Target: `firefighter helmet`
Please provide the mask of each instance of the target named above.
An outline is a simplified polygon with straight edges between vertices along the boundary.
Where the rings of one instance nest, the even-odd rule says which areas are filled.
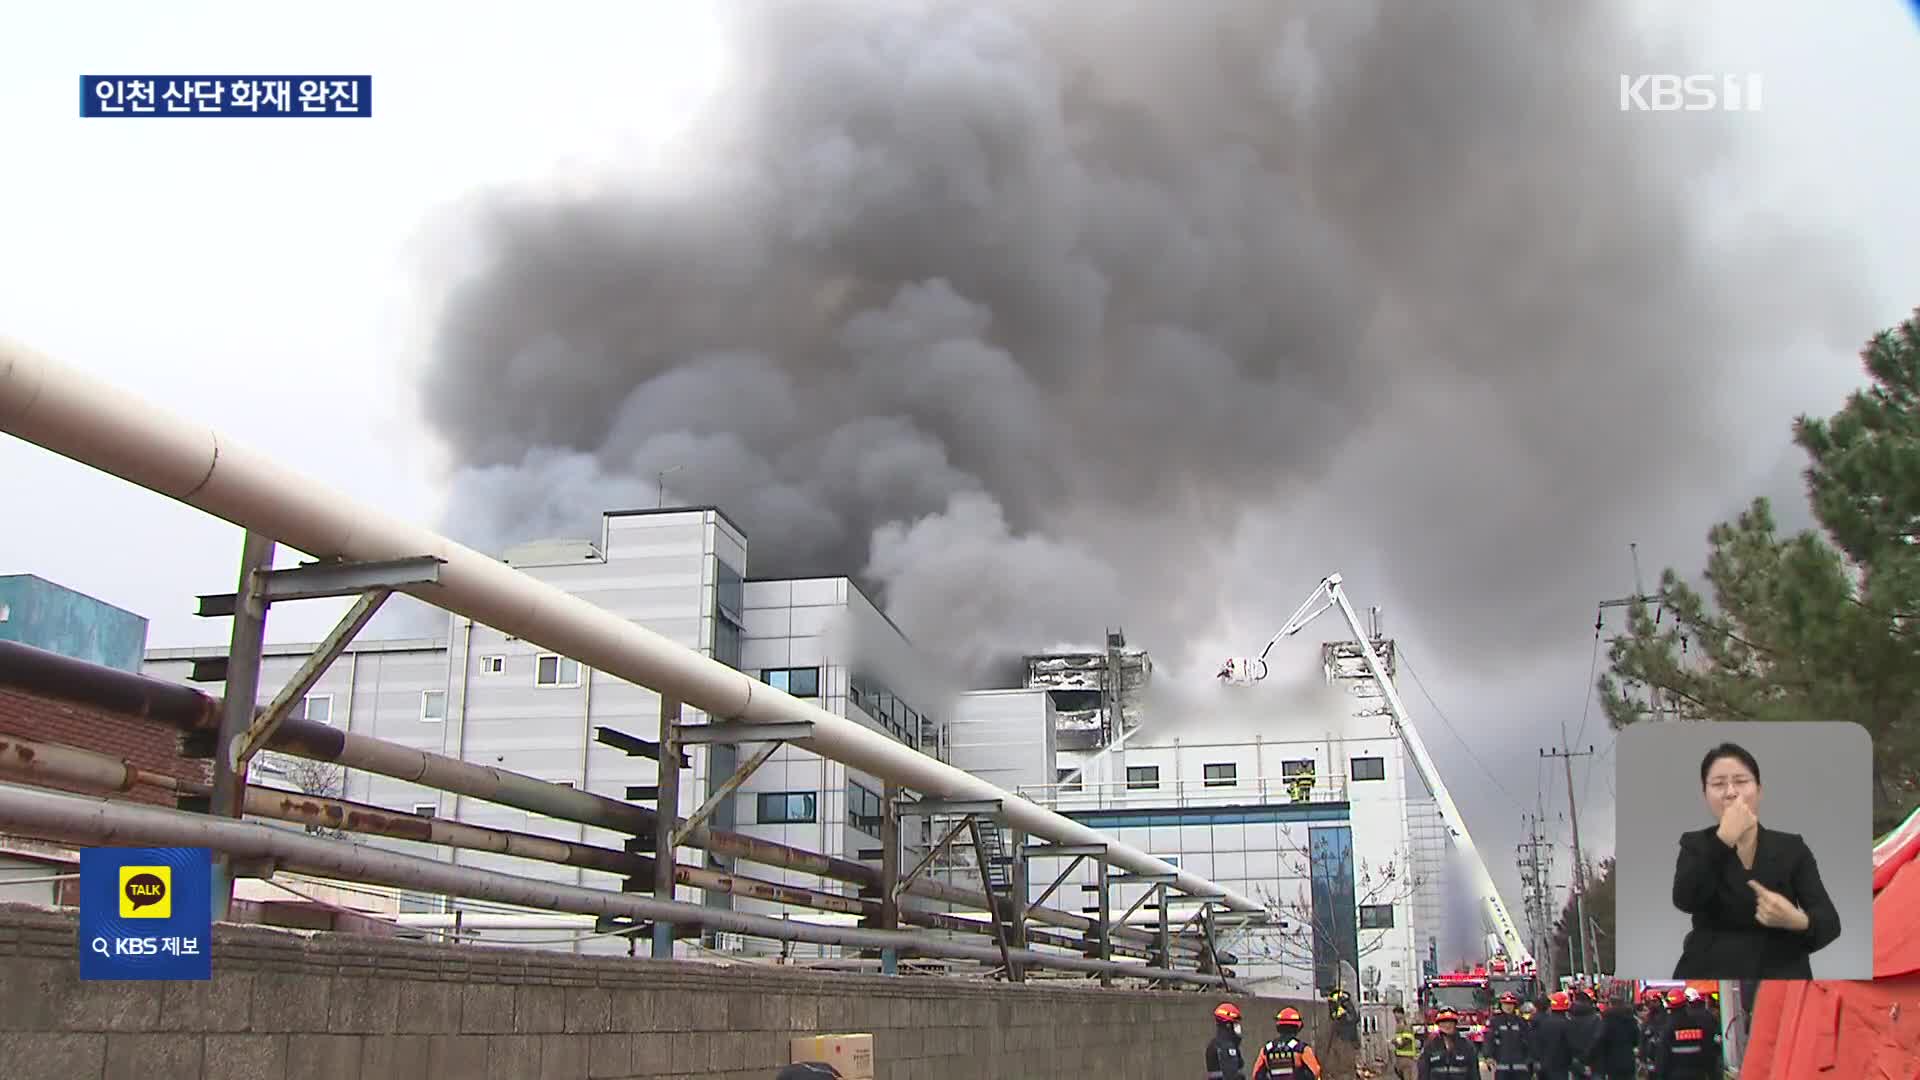
[[[1303,1023],[1301,1014],[1295,1008],[1287,1007],[1280,1010],[1276,1016],[1276,1025],[1286,1025],[1299,1026]]]
[[[1241,1010],[1235,1005],[1231,1003],[1221,1003],[1213,1012],[1215,1019],[1223,1023],[1238,1023],[1241,1019]]]
[[[1687,990],[1677,987],[1669,990],[1666,997],[1667,1003],[1671,1006],[1682,1006],[1687,1000]]]
[[[1454,1010],[1448,1009],[1441,1009],[1435,1016],[1434,1023],[1452,1023],[1457,1022],[1458,1017]]]
[[[1567,1011],[1570,1007],[1570,997],[1566,991],[1556,991],[1550,995],[1550,1006],[1552,1011],[1561,1012]]]
[[[1516,992],[1508,991],[1500,996],[1500,1003],[1517,1005],[1520,1001]]]

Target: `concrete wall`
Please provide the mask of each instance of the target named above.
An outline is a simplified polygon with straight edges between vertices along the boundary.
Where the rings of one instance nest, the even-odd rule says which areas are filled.
[[[74,920],[66,913],[0,906],[0,1059],[10,1080],[182,1080],[193,1077],[277,1080],[419,1080],[428,1077],[576,1080],[603,1077],[768,1080],[783,1062],[793,1033],[862,1031],[876,1035],[877,1080],[1082,1080],[1089,1076],[1142,1080],[1199,1075],[1213,996],[1076,989],[1080,983],[1019,987],[929,979],[847,976],[392,942],[331,935],[305,938],[258,929],[221,927],[215,933],[215,979],[206,983],[80,983],[76,977]],[[1241,998],[1250,1042],[1257,1042],[1280,1002]],[[1320,1027],[1319,1006],[1294,1002]]]

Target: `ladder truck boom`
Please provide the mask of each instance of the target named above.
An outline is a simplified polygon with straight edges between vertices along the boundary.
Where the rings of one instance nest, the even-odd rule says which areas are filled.
[[[1362,622],[1342,588],[1342,575],[1335,573],[1327,576],[1256,658],[1228,659],[1218,678],[1244,686],[1265,679],[1268,673],[1267,656],[1279,641],[1297,633],[1326,610],[1337,607],[1350,628],[1369,673],[1382,690],[1397,734],[1406,748],[1418,774],[1434,797],[1455,844],[1462,850],[1475,876],[1474,884],[1486,920],[1511,966],[1531,969],[1535,960],[1515,925],[1451,795],[1417,731]]]

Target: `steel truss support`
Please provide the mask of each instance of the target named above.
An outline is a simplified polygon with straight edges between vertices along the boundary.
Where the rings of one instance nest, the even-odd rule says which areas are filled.
[[[938,858],[948,850],[959,835],[968,828],[970,819],[962,819],[951,827],[943,836],[898,884],[894,887],[893,892],[896,898],[910,888],[914,883]]]
[[[246,765],[265,744],[295,704],[301,702],[392,593],[388,588],[376,588],[363,593],[337,625],[323,639],[246,731],[234,751],[236,771],[244,771]]]
[[[997,821],[1003,806],[1002,800],[944,800],[921,799],[901,802],[900,809],[901,816],[983,816]]]
[[[1026,911],[1042,907],[1079,868],[1087,859],[1087,855],[1079,855],[1074,857],[1040,896],[1024,907]]]
[[[684,761],[679,742],[679,732],[682,709],[681,702],[662,693],[660,697],[659,715],[658,772],[654,841],[655,849],[655,869],[653,894],[656,900],[674,902],[676,881],[673,872],[675,863],[680,774]],[[675,929],[673,923],[658,919],[654,924],[652,938],[652,955],[658,959],[671,959],[674,952]]]
[[[714,722],[701,724],[683,724],[678,726],[678,740],[684,745],[722,743],[733,744],[764,742],[785,742],[805,739],[811,736],[814,725],[805,722],[758,724],[731,722]]]
[[[221,675],[226,682],[223,707],[213,749],[213,787],[206,806],[209,813],[224,818],[240,818],[246,767],[235,755],[236,742],[250,728],[258,693],[267,608],[262,579],[270,573],[277,544],[270,538],[250,530],[244,534],[238,593],[231,611],[232,621],[227,668]],[[211,891],[212,919],[222,922],[229,917],[233,887],[233,864],[224,854],[217,854],[212,858]]]
[[[689,835],[709,818],[749,778],[785,743],[776,741],[767,743],[717,787],[713,788],[707,799],[688,817],[673,829],[670,848],[676,848],[684,844]]]

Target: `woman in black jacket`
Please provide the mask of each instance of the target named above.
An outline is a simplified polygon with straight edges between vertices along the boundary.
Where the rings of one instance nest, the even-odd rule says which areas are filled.
[[[1841,922],[1820,878],[1813,854],[1799,835],[1761,827],[1757,814],[1762,792],[1759,767],[1750,752],[1728,742],[1709,750],[1700,767],[1702,793],[1717,826],[1682,835],[1672,890],[1674,906],[1693,918],[1673,975],[1674,979],[1812,979],[1810,956],[1840,937]]]

